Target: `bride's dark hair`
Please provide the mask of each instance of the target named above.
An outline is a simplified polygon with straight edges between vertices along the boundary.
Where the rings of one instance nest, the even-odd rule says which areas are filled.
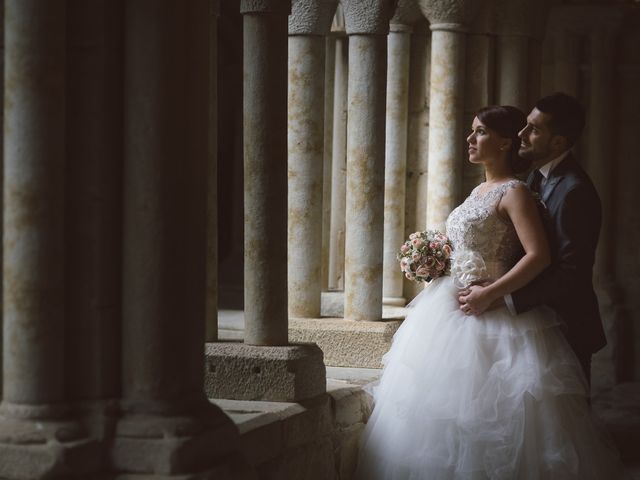
[[[531,161],[523,158],[518,154],[520,143],[518,132],[525,127],[527,122],[525,114],[517,108],[512,106],[490,106],[480,109],[476,114],[477,118],[485,125],[503,138],[507,138],[512,140],[511,146],[508,157],[510,165],[514,173],[520,173],[525,171],[531,166]]]

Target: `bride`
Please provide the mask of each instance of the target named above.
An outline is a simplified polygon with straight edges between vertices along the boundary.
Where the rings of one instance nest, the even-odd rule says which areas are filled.
[[[477,315],[469,315],[458,306],[458,289],[466,286],[463,274],[434,279],[412,303],[412,309],[395,336],[390,351],[383,357],[384,371],[373,392],[374,408],[363,434],[356,477],[363,480],[526,479],[617,479],[625,474],[616,452],[603,438],[593,422],[587,402],[587,385],[579,363],[563,335],[561,320],[549,309],[543,306],[513,317],[505,306]],[[518,132],[526,123],[525,115],[513,106],[486,107],[478,112],[468,138],[470,162],[484,166],[486,178],[449,216],[445,229],[454,246],[453,273],[461,258],[475,259],[475,278],[492,281],[492,289],[504,295],[523,287],[550,264],[549,249],[535,200],[526,185],[513,176],[529,167],[527,161],[518,156]]]

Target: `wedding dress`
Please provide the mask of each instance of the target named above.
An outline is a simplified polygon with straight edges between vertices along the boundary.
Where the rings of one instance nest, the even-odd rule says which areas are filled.
[[[587,403],[587,385],[577,360],[562,334],[562,323],[551,310],[543,307],[515,316],[504,307],[476,316],[467,316],[460,311],[457,297],[460,269],[454,268],[458,275],[440,277],[431,282],[415,300],[409,314],[395,335],[390,351],[383,357],[384,370],[379,383],[373,387],[374,408],[363,434],[356,478],[363,480],[430,480],[467,479],[471,480],[612,479],[621,478],[623,469],[616,452],[595,424]],[[514,179],[483,193],[478,186],[465,201],[451,213],[447,221],[447,233],[454,246],[454,266],[461,256],[474,255],[484,263],[482,276],[495,279],[510,269],[522,253],[514,227],[497,213],[497,204],[507,190],[519,182]]]

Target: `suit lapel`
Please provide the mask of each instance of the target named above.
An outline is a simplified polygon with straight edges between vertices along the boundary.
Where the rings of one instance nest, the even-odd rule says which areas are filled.
[[[557,186],[560,183],[564,180],[566,173],[573,169],[575,164],[575,159],[572,153],[568,153],[570,154],[556,166],[551,172],[543,188],[543,194],[541,195],[543,202],[547,203],[550,197]]]

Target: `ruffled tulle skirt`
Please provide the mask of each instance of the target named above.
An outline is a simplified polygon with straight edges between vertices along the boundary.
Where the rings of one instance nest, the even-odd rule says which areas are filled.
[[[503,307],[478,316],[466,316],[459,310],[456,289],[449,276],[432,282],[419,297],[394,338],[392,347],[383,359],[384,369],[379,383],[372,388],[374,409],[363,434],[356,478],[361,480],[528,479],[622,479],[622,466],[615,451],[596,424],[587,403],[587,385],[577,360],[561,332],[561,323],[550,309],[540,308],[514,317]]]

